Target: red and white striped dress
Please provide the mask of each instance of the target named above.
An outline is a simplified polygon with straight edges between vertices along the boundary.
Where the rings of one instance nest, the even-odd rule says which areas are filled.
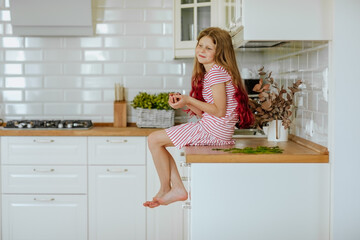
[[[232,83],[232,79],[228,72],[222,67],[215,64],[206,75],[205,73],[203,84],[203,98],[208,103],[214,103],[212,92],[210,87],[216,84],[226,83],[226,113],[225,117],[217,117],[204,112],[201,119],[197,122],[193,122],[174,126],[165,130],[171,141],[177,148],[181,148],[185,146],[217,145],[222,145],[235,144],[235,142],[232,138],[234,131],[234,127],[238,120],[238,115],[236,112],[237,102],[234,96],[236,89]]]

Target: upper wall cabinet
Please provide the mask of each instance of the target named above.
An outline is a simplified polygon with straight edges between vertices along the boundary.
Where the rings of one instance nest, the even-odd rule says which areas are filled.
[[[240,25],[242,30],[233,38],[234,45],[240,46],[250,41],[272,41],[313,40],[331,40],[332,34],[332,0],[304,0],[300,1],[296,0],[242,0],[241,9],[241,20]]]
[[[176,0],[174,8],[175,14],[174,22],[175,58],[185,58],[194,57],[194,51],[196,44],[196,40],[197,36],[202,30],[211,26],[217,26],[228,30],[240,17],[240,6],[240,0]]]

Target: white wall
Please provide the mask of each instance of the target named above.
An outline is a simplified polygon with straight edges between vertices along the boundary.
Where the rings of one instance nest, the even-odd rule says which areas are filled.
[[[360,21],[360,0],[334,0],[334,27],[332,67],[333,71],[333,79],[331,83],[330,114],[330,159],[332,164],[333,174],[332,181],[333,179],[333,217],[333,240],[355,240],[360,239],[360,156],[359,152],[360,140],[360,126],[357,122],[360,118],[359,96],[360,82],[356,72],[359,67],[360,45],[360,29],[358,25]]]

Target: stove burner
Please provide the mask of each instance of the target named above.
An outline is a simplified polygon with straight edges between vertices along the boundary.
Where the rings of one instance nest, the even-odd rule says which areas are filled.
[[[28,129],[88,129],[92,127],[93,125],[91,120],[10,120],[12,121],[7,121],[6,124],[5,128]]]

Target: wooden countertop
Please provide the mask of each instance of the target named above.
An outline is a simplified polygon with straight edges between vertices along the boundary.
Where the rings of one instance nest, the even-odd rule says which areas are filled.
[[[265,138],[243,138],[237,139],[236,145],[218,146],[197,146],[185,147],[186,161],[189,163],[329,163],[329,154],[327,148],[296,136],[290,134],[288,142],[270,142]],[[0,128],[0,136],[147,136],[151,133],[161,129],[155,128],[138,128],[133,125],[123,128],[112,127],[112,124],[102,123],[95,123],[93,128],[85,130],[64,129],[58,130],[50,130],[12,129]],[[256,154],[230,153],[211,150],[214,148],[227,148],[236,147],[240,148],[249,147],[256,147],[259,146],[278,146],[285,151],[281,154]]]
[[[329,163],[329,154],[327,148],[296,136],[290,134],[289,141],[283,142],[271,142],[264,138],[245,138],[237,139],[236,145],[218,146],[193,146],[185,147],[186,162],[191,163]],[[285,151],[280,154],[255,154],[233,153],[211,150],[214,148],[230,148],[235,147],[239,148],[252,147],[256,147],[258,146],[266,146],[270,147],[274,146],[278,146]]]
[[[31,130],[33,129],[8,129],[1,127],[0,130],[0,136],[147,136],[151,133],[161,129],[155,128],[140,128],[132,126],[128,127],[120,128],[110,126],[113,124],[103,124],[99,123],[99,124],[95,123],[93,128],[84,130],[78,129],[59,129],[61,130],[54,129],[48,130],[50,129]]]

